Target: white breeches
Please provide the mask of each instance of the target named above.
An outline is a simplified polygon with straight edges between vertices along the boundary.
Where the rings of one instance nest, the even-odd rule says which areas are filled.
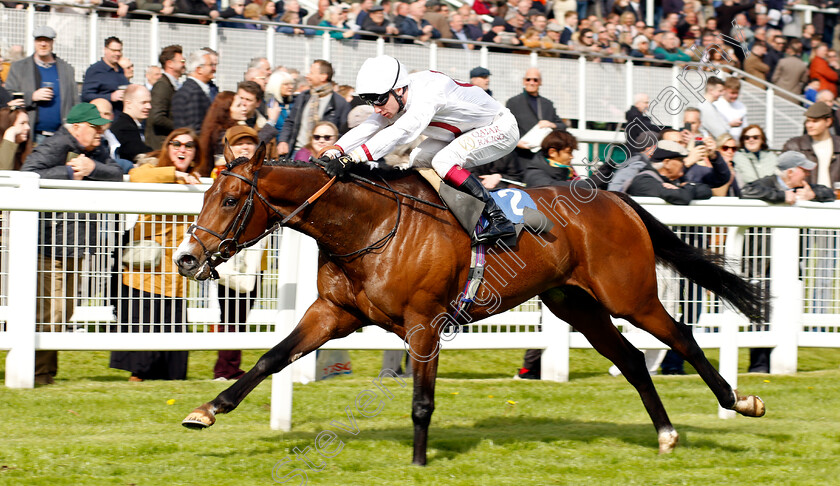
[[[433,168],[443,179],[454,165],[463,168],[474,167],[495,161],[511,152],[519,141],[519,129],[515,118],[509,110],[505,108],[491,124],[484,127],[480,127],[463,134],[449,142],[428,138],[419,144],[410,154],[409,167],[414,168]]]

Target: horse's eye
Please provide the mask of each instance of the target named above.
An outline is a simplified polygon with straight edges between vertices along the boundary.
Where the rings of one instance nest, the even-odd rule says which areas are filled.
[[[236,207],[238,200],[232,197],[226,197],[223,201],[223,206],[226,207]]]

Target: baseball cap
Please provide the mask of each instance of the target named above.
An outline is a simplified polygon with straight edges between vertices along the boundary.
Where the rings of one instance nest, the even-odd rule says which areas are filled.
[[[489,77],[491,74],[489,70],[483,67],[477,67],[470,70],[469,75],[470,78],[477,77]]]
[[[96,126],[101,126],[111,123],[111,121],[102,117],[96,106],[90,103],[81,103],[74,106],[73,107],[68,114],[66,120],[68,124],[83,123],[89,123]]]
[[[680,159],[685,157],[688,155],[688,151],[683,146],[676,142],[668,140],[663,140],[658,142],[654,151],[650,158],[652,162],[660,162],[666,159]]]
[[[807,109],[805,113],[805,117],[818,119],[821,118],[828,118],[832,117],[832,109],[826,103],[820,102],[815,102]]]
[[[228,129],[225,133],[225,137],[227,140],[229,145],[233,145],[240,140],[244,138],[252,138],[255,142],[259,141],[258,133],[253,128],[242,125],[237,125]]]
[[[54,29],[46,25],[42,25],[35,28],[33,32],[33,37],[36,38],[43,37],[51,39],[54,39],[57,35]]]
[[[812,170],[818,167],[816,163],[806,158],[805,155],[800,152],[794,151],[787,151],[778,156],[777,163],[777,167],[781,170],[785,170],[797,167],[800,167],[806,170]]]

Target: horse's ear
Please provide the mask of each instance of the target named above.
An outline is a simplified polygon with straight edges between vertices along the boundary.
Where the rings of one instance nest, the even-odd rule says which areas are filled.
[[[230,163],[229,162],[235,159],[235,157],[230,147],[227,137],[225,137],[224,140],[224,151],[223,151],[226,162]]]
[[[260,144],[251,160],[251,166],[253,171],[255,172],[261,168],[265,159],[267,150],[266,146],[264,142],[260,142]]]

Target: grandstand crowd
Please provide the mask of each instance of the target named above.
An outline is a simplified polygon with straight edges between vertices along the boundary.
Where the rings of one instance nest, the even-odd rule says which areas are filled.
[[[210,18],[276,20],[292,25],[277,28],[288,35],[313,35],[312,26],[337,27],[330,35],[339,39],[366,38],[373,34],[391,36],[394,42],[431,42],[437,39],[479,40],[491,43],[494,51],[514,52],[525,47],[549,50],[548,55],[566,55],[563,50],[586,52],[591,62],[625,62],[620,56],[639,58],[653,65],[658,61],[710,62],[719,67],[731,65],[810,100],[804,134],[786,141],[782,155],[769,150],[763,127],[749,122],[750,115],[739,99],[742,80],[735,76],[707,77],[704,102],[685,110],[681,127],[659,127],[645,115],[650,103],[649,93],[638,93],[626,115],[629,158],[619,165],[604,163],[589,177],[600,188],[659,198],[678,205],[722,195],[793,204],[799,201],[833,201],[840,182],[840,137],[836,137],[836,103],[840,64],[832,46],[835,18],[819,18],[821,37],[810,23],[797,38],[785,36],[782,29],[792,18],[782,2],[704,4],[669,0],[657,6],[656,26],[645,25],[644,3],[622,0],[614,2],[534,1],[487,3],[480,1],[456,9],[434,0],[409,3],[366,0],[350,5],[322,0],[311,14],[293,0],[259,3],[234,0],[224,9],[214,1],[115,3],[117,16],[133,15],[136,10],[204,15]],[[273,66],[267,58],[253,58],[233,91],[219,90],[214,81],[220,55],[209,47],[186,53],[177,44],[162,48],[158,65],[145,67],[141,83],[131,84],[136,66],[123,55],[123,40],[106,37],[100,60],[89,66],[72,66],[53,53],[57,32],[48,26],[37,26],[33,32],[35,53],[24,57],[21,45],[6,50],[0,90],[0,169],[32,171],[46,178],[121,181],[126,173],[132,182],[198,183],[201,177],[215,177],[224,163],[226,141],[235,157],[252,157],[261,141],[268,146],[270,157],[287,156],[306,162],[374,112],[354,94],[353,86],[334,84],[332,64],[318,59],[309,66]],[[540,91],[543,80],[538,68],[522,72],[523,93],[503,101],[516,117],[523,140],[510,155],[474,170],[487,189],[567,183],[580,178],[571,162],[578,142],[566,129],[571,124]],[[112,358],[112,366],[131,371],[135,379],[185,377],[187,355],[139,359],[129,352]],[[149,294],[177,300],[184,290],[125,272],[123,296],[142,303]],[[78,254],[51,252],[39,262],[43,274],[73,270]],[[39,383],[51,383],[58,365],[53,352],[40,352],[36,373]],[[238,378],[239,355],[220,355],[216,378]],[[41,303],[38,322],[66,322],[73,309],[55,310],[55,304]],[[492,72],[478,65],[470,71],[470,82],[491,93]],[[405,166],[415,142],[398,148],[381,163]],[[226,322],[242,322],[253,300],[253,286]],[[153,323],[157,308],[137,309],[121,322]],[[539,354],[531,354],[519,374],[526,378],[539,377]],[[175,247],[184,227],[173,224],[173,230],[155,237],[166,247]],[[39,280],[39,295],[72,294],[73,287],[45,289]],[[262,29],[265,25],[230,22],[229,27]],[[756,358],[755,372],[768,367],[767,356]],[[473,44],[450,42],[445,47],[473,50]],[[81,87],[75,82],[75,70],[86,69]],[[73,6],[53,5],[55,11],[75,11]],[[4,1],[6,9],[24,6]],[[526,137],[544,129],[541,138]],[[752,269],[758,277],[767,269]]]

